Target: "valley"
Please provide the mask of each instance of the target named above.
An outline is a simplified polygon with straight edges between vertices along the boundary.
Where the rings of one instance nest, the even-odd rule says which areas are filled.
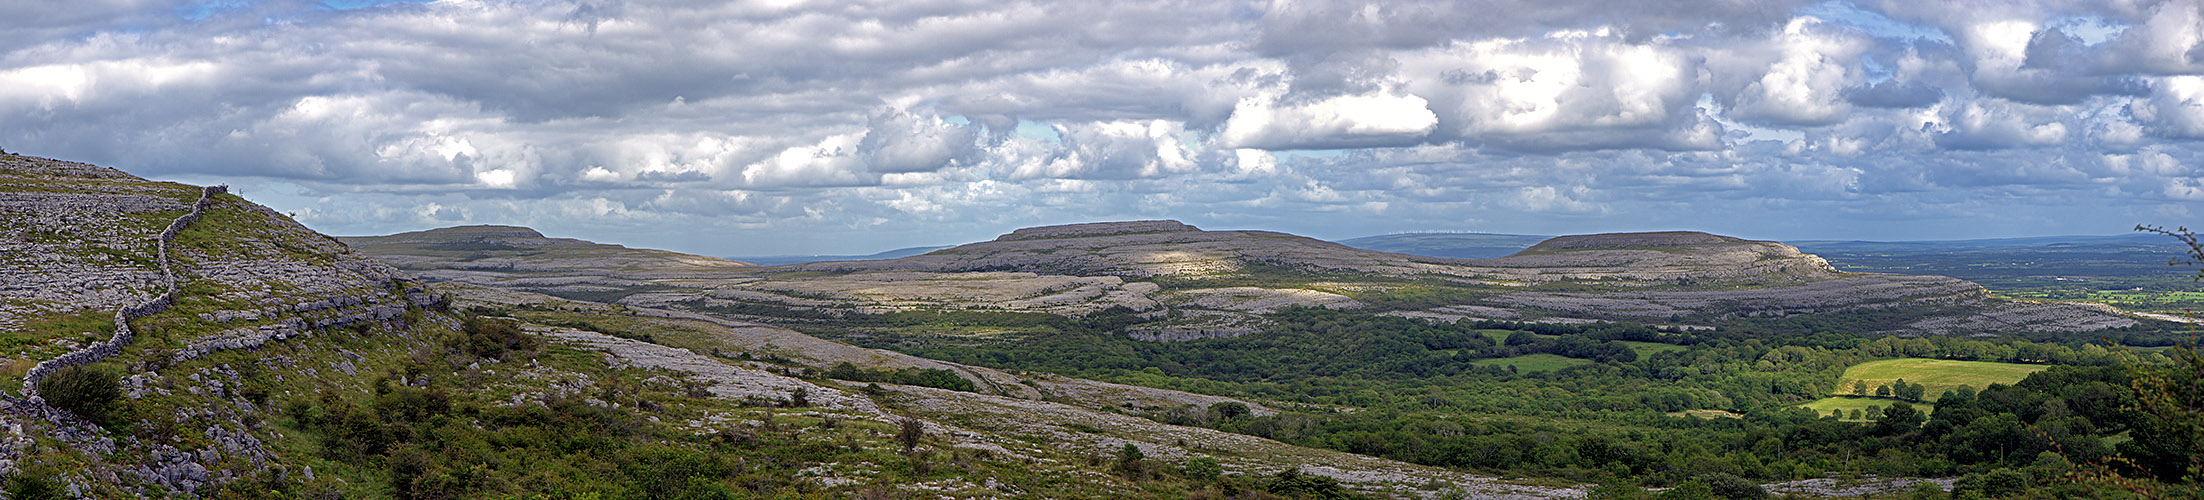
[[[7,154],[3,161],[0,369],[24,384],[7,390],[0,468],[9,497],[193,497],[1014,498],[1672,498],[1698,490],[1729,499],[1771,495],[1905,497],[1927,489],[1951,495],[2016,496],[2011,476],[2068,478],[2084,464],[2127,463],[2118,473],[2178,488],[2193,429],[2159,419],[2139,397],[2194,361],[2187,325],[2090,302],[2014,297],[1954,277],[1850,272],[1792,246],[1688,231],[1548,237],[1504,255],[1467,258],[1386,253],[1275,232],[1206,230],[1170,220],[1018,228],[993,239],[900,257],[773,266],[546,236],[532,227],[466,226],[384,236],[330,238],[223,190],[153,182],[90,165]],[[2088,495],[2109,485],[2063,480],[2030,484],[2052,496]],[[116,315],[151,300],[165,307]]]

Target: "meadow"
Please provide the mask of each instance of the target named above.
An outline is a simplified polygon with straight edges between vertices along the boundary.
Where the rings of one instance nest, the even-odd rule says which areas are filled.
[[[1840,377],[1834,394],[1852,396],[1857,383],[1866,382],[1866,395],[1874,395],[1876,387],[1903,379],[1907,384],[1924,385],[1923,401],[1934,402],[1945,392],[1967,387],[1978,391],[1992,384],[2015,384],[2030,374],[2050,368],[2046,365],[1915,358],[1901,358],[1860,363],[1849,367]]]

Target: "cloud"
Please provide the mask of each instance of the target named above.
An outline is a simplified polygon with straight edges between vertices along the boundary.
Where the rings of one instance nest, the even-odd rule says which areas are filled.
[[[1335,149],[1361,147],[1403,146],[1417,144],[1437,127],[1437,115],[1427,108],[1428,100],[1412,95],[1336,96],[1303,106],[1285,106],[1255,98],[1243,99],[1222,131],[1223,142],[1227,147],[1263,149]]]
[[[361,234],[483,222],[574,225],[578,235],[669,246],[778,245],[791,254],[878,237],[940,245],[947,236],[991,237],[1009,226],[1116,217],[1164,217],[1285,230],[1365,232],[1517,223],[1512,232],[1549,233],[1699,223],[1667,212],[1714,214],[1700,227],[1816,231],[1799,221],[1836,213],[1858,222],[1825,227],[1869,233],[2122,228],[2190,195],[2204,118],[2204,13],[2190,0],[1846,3],[1364,0],[1066,2],[933,0],[743,3],[678,0],[454,0],[334,11],[296,2],[231,2],[201,10],[130,0],[91,1],[15,8],[0,44],[0,144],[12,151],[100,163],[155,177],[283,187],[277,206],[331,232]],[[897,220],[923,220],[936,231],[894,227]],[[2007,212],[2039,225],[2000,226]],[[1890,223],[1935,211],[1921,226]]]

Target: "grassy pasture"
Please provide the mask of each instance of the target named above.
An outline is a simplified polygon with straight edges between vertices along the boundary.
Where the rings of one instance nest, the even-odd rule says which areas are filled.
[[[1873,421],[1876,415],[1868,413],[1871,406],[1878,415],[1881,408],[1887,408],[1899,400],[1876,398],[1864,398],[1842,396],[1826,398],[1798,405],[1810,409],[1823,416],[1829,415],[1832,410],[1841,410],[1845,412],[1844,421]],[[1934,411],[1933,405],[1922,403],[1911,403],[1918,410],[1926,414]],[[1857,420],[1849,418],[1852,410],[1862,410],[1862,418]]]
[[[1554,371],[1576,366],[1592,364],[1593,361],[1566,357],[1552,354],[1539,353],[1503,358],[1497,358],[1478,360],[1471,363],[1480,366],[1503,366],[1513,365],[1517,367],[1518,372],[1525,373],[1543,371]]]
[[[1630,341],[1619,341],[1634,350],[1640,359],[1664,352],[1679,351],[1687,350],[1687,347],[1671,344],[1651,342]]]
[[[2012,384],[2035,372],[2047,369],[2047,365],[2040,365],[1914,358],[1901,358],[1860,363],[1849,368],[1841,375],[1835,394],[1851,396],[1856,382],[1866,381],[1868,395],[1873,395],[1877,386],[1903,379],[1908,383],[1925,386],[1924,399],[1932,402],[1943,393],[1964,386],[1979,390],[1993,383]]]

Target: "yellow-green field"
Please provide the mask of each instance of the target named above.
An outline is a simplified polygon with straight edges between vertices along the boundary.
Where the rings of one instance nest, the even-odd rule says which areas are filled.
[[[1515,365],[1519,373],[1524,373],[1559,370],[1574,366],[1592,364],[1593,361],[1566,357],[1552,354],[1539,353],[1503,358],[1486,359],[1474,361],[1472,364],[1480,366],[1503,366]]]
[[[1799,405],[1799,406],[1813,410],[1820,415],[1829,415],[1832,410],[1841,410],[1845,412],[1844,421],[1871,421],[1876,417],[1868,412],[1871,406],[1879,413],[1880,409],[1888,407],[1898,401],[1891,399],[1843,397],[1831,397]],[[1922,403],[1909,403],[1924,414],[1933,412],[1933,405]],[[1862,410],[1862,418],[1858,419],[1849,418],[1852,410]]]
[[[1620,341],[1624,344],[1634,350],[1641,360],[1642,359],[1662,352],[1681,351],[1688,349],[1686,347],[1672,344],[1636,341]]]
[[[1989,362],[1911,358],[1901,358],[1860,363],[1849,368],[1841,375],[1835,394],[1851,395],[1856,381],[1867,382],[1868,395],[1873,395],[1877,386],[1903,379],[1909,384],[1925,386],[1924,399],[1932,402],[1945,392],[1964,386],[1979,390],[1993,383],[2004,384],[2016,383],[2032,373],[2049,368],[2045,365],[2035,365]]]

